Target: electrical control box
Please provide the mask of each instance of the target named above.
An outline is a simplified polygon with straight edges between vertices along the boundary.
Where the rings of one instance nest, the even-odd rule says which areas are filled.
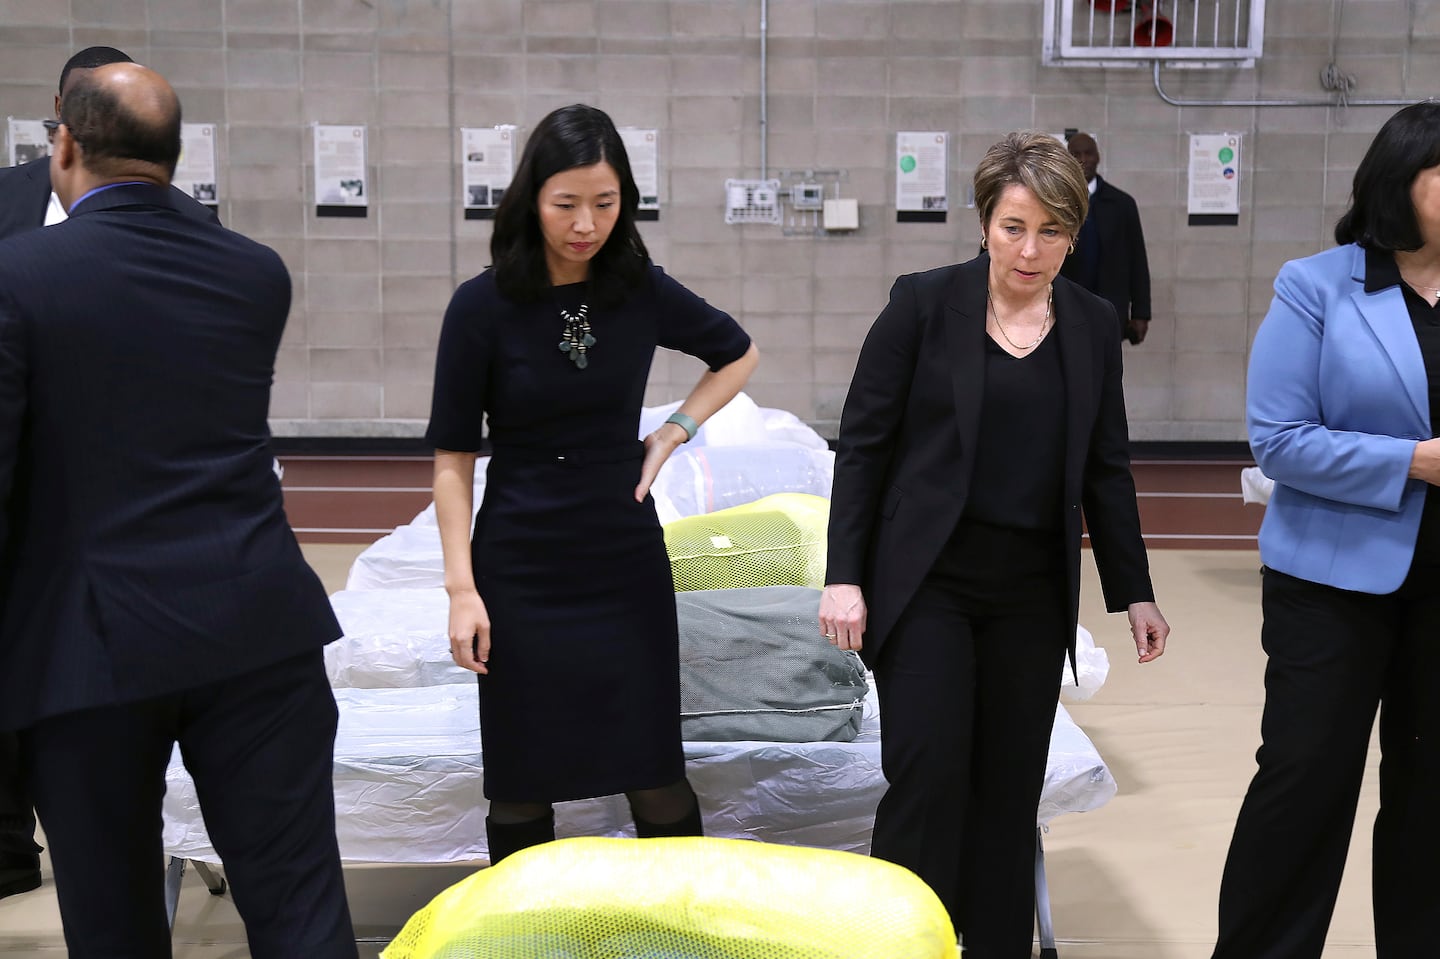
[[[756,223],[778,225],[782,223],[782,217],[779,199],[780,183],[776,179],[762,180],[727,179],[725,183],[726,193],[726,204],[725,223],[731,224]]]
[[[790,204],[796,210],[822,210],[824,202],[824,189],[822,184],[810,182],[793,184],[790,188]]]
[[[858,200],[851,198],[842,199],[828,199],[823,202],[823,228],[827,231],[851,231],[859,228]]]

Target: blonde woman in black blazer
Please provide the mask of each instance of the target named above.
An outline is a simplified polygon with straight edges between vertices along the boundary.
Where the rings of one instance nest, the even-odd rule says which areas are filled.
[[[1060,678],[1077,626],[1083,508],[1109,611],[1126,611],[1141,663],[1162,655],[1169,628],[1154,601],[1129,464],[1118,323],[1111,305],[1056,275],[1086,215],[1087,191],[1081,168],[1059,141],[1044,133],[1012,133],[989,150],[974,175],[984,252],[971,262],[901,277],[864,343],[841,420],[829,529],[829,568],[819,616],[820,631],[841,649],[857,649],[875,672],[883,716],[882,762],[889,788],[877,811],[872,854],[912,869],[937,891],[962,936],[967,959],[1017,959],[1031,955],[1035,824]]]

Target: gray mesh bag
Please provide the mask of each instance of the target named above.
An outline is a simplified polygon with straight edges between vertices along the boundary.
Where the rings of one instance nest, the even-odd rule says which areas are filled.
[[[685,741],[764,741],[781,742],[852,741],[860,730],[867,687],[864,667],[856,653],[834,649],[819,633],[817,618],[820,590],[801,586],[759,587],[689,591],[676,594],[680,636],[682,734]]]

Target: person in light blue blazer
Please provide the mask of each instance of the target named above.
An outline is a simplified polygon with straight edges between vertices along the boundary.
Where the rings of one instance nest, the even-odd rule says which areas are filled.
[[[1336,226],[1337,248],[1285,264],[1276,279],[1274,300],[1253,344],[1248,376],[1247,425],[1256,462],[1276,483],[1259,536],[1264,571],[1262,644],[1268,656],[1259,768],[1240,810],[1222,881],[1216,959],[1318,959],[1322,953],[1347,854],[1375,713],[1380,713],[1380,808],[1373,834],[1373,884],[1376,954],[1380,959],[1434,955],[1440,920],[1440,833],[1430,821],[1440,786],[1440,695],[1431,688],[1440,675],[1440,443],[1440,307],[1440,102],[1406,106],[1384,124],[1355,173],[1350,207]]]

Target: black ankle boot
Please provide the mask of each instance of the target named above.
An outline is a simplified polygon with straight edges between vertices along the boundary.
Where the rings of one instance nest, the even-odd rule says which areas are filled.
[[[704,835],[700,810],[697,802],[686,815],[676,822],[656,823],[634,816],[637,838],[700,836]]]
[[[487,815],[486,824],[490,865],[494,865],[506,857],[525,848],[555,840],[553,811],[542,817],[516,823],[497,823]]]

